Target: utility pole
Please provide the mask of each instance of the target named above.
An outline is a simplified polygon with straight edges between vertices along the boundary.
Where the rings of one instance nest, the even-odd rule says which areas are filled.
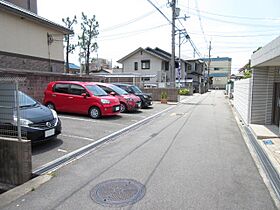
[[[170,5],[172,9],[172,36],[171,34],[172,39],[171,46],[172,44],[172,49],[171,62],[170,77],[171,87],[175,87],[175,28],[176,12],[176,0],[172,0],[172,3],[171,1]]]
[[[210,40],[209,47],[208,62],[208,79],[207,77],[208,81],[208,91],[210,87],[210,77],[209,79],[210,70],[211,56],[211,48],[212,50],[211,46],[211,42]]]

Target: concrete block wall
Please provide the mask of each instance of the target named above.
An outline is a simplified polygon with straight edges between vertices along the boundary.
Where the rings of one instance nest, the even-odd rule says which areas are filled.
[[[178,89],[174,88],[150,88],[148,89],[143,89],[143,92],[147,93],[151,93],[154,101],[160,101],[161,97],[161,93],[164,92],[168,93],[167,94],[167,100],[170,102],[178,102]]]
[[[0,137],[0,181],[1,185],[15,186],[20,185],[31,179],[32,171],[32,165],[31,142],[26,140],[20,142],[16,139],[12,139]]]

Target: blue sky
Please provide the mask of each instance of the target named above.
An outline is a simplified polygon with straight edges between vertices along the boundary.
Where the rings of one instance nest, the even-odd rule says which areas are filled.
[[[209,40],[212,44],[211,57],[232,57],[232,71],[234,72],[246,64],[250,58],[253,51],[258,48],[265,45],[280,35],[280,0],[203,0],[178,0],[178,6],[181,10],[181,18],[185,15],[190,16],[185,22],[182,18],[176,25],[181,29],[185,28],[199,51],[202,58],[208,56]],[[57,23],[62,24],[61,18],[70,17],[77,15],[79,20],[82,11],[90,16],[95,15],[100,24],[99,31],[100,33],[97,40],[99,46],[98,53],[98,57],[100,57],[112,60],[114,65],[117,65],[116,61],[139,47],[158,47],[171,52],[171,26],[165,18],[146,0],[122,0],[116,1],[110,0],[82,0],[77,1],[61,0],[38,0],[38,14]],[[151,0],[167,17],[171,19],[171,10],[167,5],[168,0]],[[186,59],[194,57],[192,46],[188,42],[181,45],[181,51],[182,57]],[[78,64],[78,49],[74,54],[70,56],[70,61]],[[75,27],[75,31],[77,34],[81,31],[79,22]],[[71,42],[78,42],[75,36]],[[93,57],[97,57],[96,53],[92,53]],[[175,52],[178,54],[178,44]],[[178,42],[178,36],[175,40]]]

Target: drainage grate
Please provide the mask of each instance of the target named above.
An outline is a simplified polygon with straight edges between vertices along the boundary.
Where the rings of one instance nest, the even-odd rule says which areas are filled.
[[[115,179],[106,181],[103,182],[98,184],[91,190],[90,195],[93,200],[97,203],[104,206],[109,207],[122,207],[136,203],[144,197],[146,190],[145,186],[138,182],[134,180],[130,179]]]

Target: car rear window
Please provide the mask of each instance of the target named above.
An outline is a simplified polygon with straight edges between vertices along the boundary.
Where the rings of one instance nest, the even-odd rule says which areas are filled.
[[[69,93],[69,84],[55,84],[54,88],[53,89],[54,92],[63,93]]]

